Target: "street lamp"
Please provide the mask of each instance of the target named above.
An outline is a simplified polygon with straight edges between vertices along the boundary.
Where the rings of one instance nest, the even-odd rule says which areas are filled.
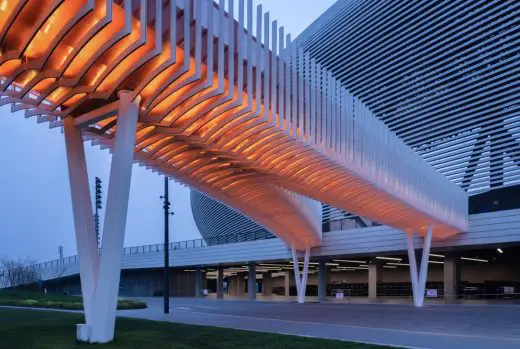
[[[159,197],[163,200],[164,220],[164,293],[164,313],[167,314],[169,313],[169,215],[173,215],[175,213],[170,211],[170,205],[168,191],[168,177],[165,176],[164,185],[164,195]]]
[[[101,190],[102,186],[101,185],[102,181],[99,177],[95,177],[95,211],[94,218],[95,230],[97,242],[98,249],[100,248],[101,242],[99,230],[99,215],[98,210],[102,209],[102,194]]]

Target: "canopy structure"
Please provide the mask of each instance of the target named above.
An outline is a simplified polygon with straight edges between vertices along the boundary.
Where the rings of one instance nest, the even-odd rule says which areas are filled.
[[[234,0],[220,1],[218,5],[211,0],[44,0],[38,1],[0,0],[0,104],[12,104],[12,111],[25,110],[25,115],[64,129],[87,330],[82,340],[105,343],[113,338],[115,313],[132,165],[133,161],[206,193],[245,214],[266,227],[292,247],[296,266],[297,250],[306,250],[304,265],[308,266],[310,248],[321,244],[321,201],[407,232],[426,235],[425,252],[432,237],[444,238],[467,229],[467,195],[424,162],[328,72],[302,51],[297,51],[289,36],[258,7],[255,13],[251,0],[238,1],[238,22],[231,15],[235,10]],[[104,225],[102,251],[99,256],[92,221],[92,211],[83,145],[84,139],[111,150],[113,154]],[[421,278],[413,271],[414,293],[420,294],[426,276],[421,265]],[[306,266],[301,279],[297,268],[299,300],[303,301],[307,276]]]
[[[2,0],[0,8],[0,67],[2,104],[13,103],[13,110],[24,109],[27,117],[38,115],[38,121],[49,121],[52,127],[60,126],[65,118],[74,118],[76,126],[84,127],[84,136],[95,144],[111,147],[116,131],[118,105],[117,90],[131,90],[133,99],[140,98],[135,153],[136,161],[209,194],[244,213],[269,228],[288,243],[302,249],[320,242],[319,210],[309,197],[406,231],[425,233],[430,224],[434,225],[434,237],[446,237],[467,228],[467,199],[465,193],[436,172],[406,146],[357,99],[341,86],[336,79],[302,52],[296,52],[289,36],[258,7],[254,29],[252,2],[239,1],[239,21],[234,21],[227,15],[235,10],[233,1],[228,2],[228,11],[211,1],[30,1]]]

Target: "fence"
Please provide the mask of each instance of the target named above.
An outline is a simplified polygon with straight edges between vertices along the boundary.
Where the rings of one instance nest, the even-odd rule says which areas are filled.
[[[200,248],[217,245],[234,243],[275,238],[271,233],[264,230],[257,231],[228,234],[206,238],[207,239],[195,239],[169,243],[168,248],[170,251]],[[130,247],[125,247],[122,255],[141,254],[145,253],[164,252],[164,243],[160,244],[146,245]],[[55,266],[59,266],[78,262],[78,255],[73,255],[75,256],[66,257],[62,259],[58,259],[36,264],[28,267],[28,268],[43,269]],[[0,269],[0,275],[6,272]]]

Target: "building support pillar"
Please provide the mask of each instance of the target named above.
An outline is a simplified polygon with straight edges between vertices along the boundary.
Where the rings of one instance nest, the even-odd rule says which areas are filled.
[[[262,276],[262,294],[265,296],[272,296],[272,276],[270,272],[264,272]]]
[[[195,297],[197,298],[201,297],[201,293],[202,293],[201,289],[202,277],[202,273],[200,267],[197,267],[195,273]]]
[[[292,246],[293,263],[297,293],[298,301],[301,304],[305,302],[306,288],[307,284],[308,270],[310,254],[310,247],[306,247],[304,258],[304,262],[302,274],[300,277],[300,271],[299,267],[297,254],[295,248]]]
[[[256,298],[256,267],[255,263],[250,263],[249,265],[248,278],[248,299],[251,300],[255,300]]]
[[[201,284],[202,290],[207,290],[208,286],[207,285],[207,272],[206,270],[202,270],[201,273]]]
[[[327,289],[328,280],[326,267],[326,263],[325,259],[320,259],[319,261],[318,272],[318,298],[319,302],[324,302],[326,301]]]
[[[424,303],[426,284],[428,267],[432,236],[432,226],[430,225],[427,233],[424,239],[424,244],[420,268],[420,272],[418,274],[414,243],[414,234],[407,234],[407,242],[412,288],[414,303],[414,307],[422,307]]]
[[[235,277],[235,286],[234,293],[237,295],[244,295],[245,293],[245,273],[237,273],[237,275]]]
[[[377,287],[379,279],[379,275],[380,267],[379,263],[375,260],[374,261],[373,259],[371,264],[369,264],[368,273],[368,292],[369,300],[373,301],[377,300]]]
[[[444,297],[447,302],[452,302],[456,300],[459,291],[460,277],[460,267],[457,256],[454,254],[447,254],[444,263]]]
[[[224,270],[222,266],[218,266],[217,271],[218,271],[217,276],[217,299],[223,299],[224,297],[224,274]]]
[[[290,272],[288,271],[285,272],[284,281],[284,293],[285,297],[289,297],[290,295]]]

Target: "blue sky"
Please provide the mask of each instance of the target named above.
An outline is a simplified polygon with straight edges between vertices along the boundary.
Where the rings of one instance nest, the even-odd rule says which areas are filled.
[[[25,119],[22,112],[11,113],[10,106],[2,106],[0,110],[0,150],[0,233],[0,258],[31,258],[38,261],[43,261],[58,258],[58,246],[62,244],[66,256],[76,254],[69,186],[63,136],[59,129],[49,129],[47,124],[37,124],[35,118]],[[125,242],[125,246],[161,243],[163,231],[162,203],[159,197],[163,192],[163,177],[135,165],[133,169]],[[254,0],[255,5],[261,3],[266,11],[270,11],[272,19],[277,19],[294,38],[322,13],[333,4],[335,0]],[[201,238],[192,217],[188,189],[171,181],[170,188],[171,203],[175,214],[171,219],[170,228],[171,239],[174,241]],[[85,142],[89,176],[92,188],[95,175],[103,179],[103,190],[105,195],[107,189],[111,157],[109,153]]]

